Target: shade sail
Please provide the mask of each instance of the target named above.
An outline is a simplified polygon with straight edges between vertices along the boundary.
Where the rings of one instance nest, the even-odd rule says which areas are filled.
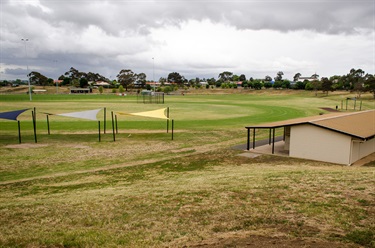
[[[118,114],[123,115],[129,115],[138,116],[154,118],[165,119],[169,119],[165,114],[166,108],[164,108],[160,109],[151,111],[139,112],[135,113],[131,113],[117,112]]]
[[[0,113],[0,118],[3,119],[14,120],[16,121],[18,116],[29,109],[21,109],[23,110],[18,110],[14,111],[4,112]]]
[[[97,120],[96,116],[101,109],[95,109],[97,110],[92,110],[76,112],[66,113],[60,114],[56,114],[57,116],[61,116],[77,118],[92,120]]]

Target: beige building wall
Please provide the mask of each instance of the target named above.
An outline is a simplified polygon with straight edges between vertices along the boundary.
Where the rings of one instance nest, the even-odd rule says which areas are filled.
[[[375,152],[375,139],[371,139],[367,141],[363,141],[355,139],[353,139],[352,154],[351,158],[350,159],[351,163],[353,163],[360,159],[369,155]]]
[[[351,155],[351,142],[352,138],[349,136],[311,125],[307,124],[292,126],[290,132],[290,150],[289,155],[292,157],[304,158],[309,159],[329,162],[343,164],[350,164]]]

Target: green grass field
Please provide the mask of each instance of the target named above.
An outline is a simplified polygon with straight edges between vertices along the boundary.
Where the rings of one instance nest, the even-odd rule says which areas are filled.
[[[338,93],[316,97],[310,92],[260,91],[247,94],[191,94],[165,97],[166,104],[138,104],[135,96],[95,95],[34,95],[31,103],[26,95],[0,95],[1,112],[36,107],[38,143],[34,143],[31,110],[20,115],[22,144],[18,144],[17,122],[0,119],[0,247],[233,247],[243,247],[249,245],[256,247],[327,247],[375,247],[375,163],[360,167],[351,167],[312,161],[267,155],[251,159],[239,156],[241,151],[231,150],[232,146],[246,143],[246,125],[314,115],[326,112],[320,108],[334,108],[352,94]],[[136,112],[153,110],[169,106],[171,118],[175,121],[174,141],[170,132],[166,134],[166,121],[134,116],[118,116],[119,132],[114,143],[109,112]],[[50,115],[51,136],[47,134],[46,113],[63,113],[96,109],[107,108],[107,129],[98,143],[97,122]],[[362,109],[374,109],[375,102],[370,95],[363,95]],[[258,139],[267,138],[267,133],[258,132]],[[104,111],[100,111],[97,118],[103,120]]]

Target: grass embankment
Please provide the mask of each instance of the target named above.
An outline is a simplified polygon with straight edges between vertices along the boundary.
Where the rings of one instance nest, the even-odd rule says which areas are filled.
[[[151,246],[164,247],[198,246],[202,245],[218,247],[244,246],[249,243],[259,247],[274,245],[294,247],[309,246],[354,247],[358,245],[373,246],[375,224],[374,167],[349,167],[310,161],[264,155],[253,159],[236,156],[241,152],[228,149],[233,145],[247,142],[245,125],[312,115],[322,112],[321,107],[333,107],[348,96],[312,97],[304,94],[280,95],[248,95],[168,96],[164,105],[136,104],[136,97],[102,96],[50,96],[36,95],[31,105],[24,96],[2,96],[0,103],[4,111],[19,109],[26,107],[37,107],[38,144],[34,144],[29,111],[21,115],[23,144],[18,144],[16,122],[0,121],[0,193],[0,246],[9,247],[19,246],[82,247],[122,246],[139,247]],[[109,111],[135,112],[151,110],[170,106],[176,129],[174,141],[170,141],[170,134],[165,133],[166,121],[133,117],[119,118],[120,133],[113,143],[109,118]],[[47,135],[44,112],[60,113],[94,109],[107,106],[107,134],[102,136],[102,143],[97,141],[97,123],[75,119],[51,116],[51,135]],[[374,101],[363,102],[363,109],[372,108]],[[259,138],[267,137],[267,132],[258,134]],[[97,117],[104,118],[102,110]]]

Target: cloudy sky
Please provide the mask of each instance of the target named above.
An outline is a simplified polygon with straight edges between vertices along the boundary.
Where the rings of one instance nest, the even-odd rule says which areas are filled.
[[[237,75],[245,74],[247,78],[264,78],[267,74],[274,78],[279,70],[284,72],[284,78],[292,79],[297,72],[306,77],[316,73],[321,76],[343,75],[348,73],[351,68],[360,68],[369,73],[375,74],[375,0],[102,0],[0,0],[0,72],[1,79],[26,79],[27,67],[32,71],[37,71],[48,77],[57,78],[72,67],[84,72],[96,72],[114,80],[121,69],[130,69],[136,73],[146,73],[148,80],[157,80],[161,77],[167,77],[170,72],[178,72],[186,78],[217,78],[220,72],[229,71]],[[20,39],[28,39],[27,43]]]

